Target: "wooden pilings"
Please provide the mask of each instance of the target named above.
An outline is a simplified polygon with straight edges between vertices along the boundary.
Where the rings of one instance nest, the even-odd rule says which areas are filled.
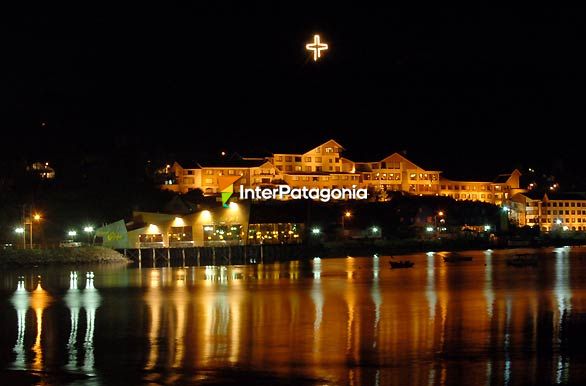
[[[152,266],[179,266],[183,267],[190,266],[225,265],[268,264],[275,262],[279,262],[302,259],[305,257],[309,257],[303,245],[299,244],[280,245],[266,244],[262,245],[258,244],[256,245],[241,245],[176,248],[121,249],[120,252],[124,252],[126,256],[135,261],[141,266],[143,257],[151,257]]]

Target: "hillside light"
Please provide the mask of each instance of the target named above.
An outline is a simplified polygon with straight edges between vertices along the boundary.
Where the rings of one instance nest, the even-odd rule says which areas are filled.
[[[373,233],[376,233],[380,230],[375,226],[373,226],[371,229]]]
[[[484,228],[485,231],[489,231],[491,230],[491,226],[489,225],[485,225]]]
[[[77,236],[77,232],[75,230],[71,230],[67,232],[68,236],[73,237]]]
[[[84,230],[84,232],[88,233],[92,233],[94,230],[93,226],[85,226],[83,230]]]
[[[506,206],[505,205],[502,209],[504,213],[505,211],[507,214],[510,210],[510,208]]]
[[[15,228],[14,232],[18,234],[23,234],[25,231],[24,227],[18,227],[16,228]]]
[[[314,235],[318,235],[322,232],[321,231],[320,229],[316,227],[317,228],[313,228],[312,230],[312,234]]]
[[[429,232],[433,232],[434,228],[435,227],[429,226],[427,228],[426,226],[426,231]]]

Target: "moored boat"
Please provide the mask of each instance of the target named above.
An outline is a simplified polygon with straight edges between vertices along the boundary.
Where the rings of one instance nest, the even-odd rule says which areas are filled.
[[[537,266],[538,261],[536,256],[531,255],[527,254],[519,254],[514,257],[506,260],[506,264],[509,266],[519,267],[532,266]]]
[[[456,253],[452,253],[452,254],[443,257],[444,262],[451,263],[463,262],[472,261],[472,256],[468,256],[462,255]]]
[[[410,268],[414,266],[414,262],[413,262],[409,260],[402,260],[398,261],[389,261],[391,268],[395,269],[400,268]]]

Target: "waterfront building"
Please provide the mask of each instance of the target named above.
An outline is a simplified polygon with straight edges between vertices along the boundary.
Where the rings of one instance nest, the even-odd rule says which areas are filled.
[[[586,194],[582,193],[547,193],[543,194],[533,193],[524,193],[514,196],[513,201],[520,204],[522,212],[518,225],[539,226],[541,231],[586,231]]]
[[[300,222],[293,222],[283,217],[255,215],[250,216],[250,204],[242,202],[231,202],[228,208],[220,206],[185,214],[158,213],[135,211],[130,222],[120,220],[96,229],[96,244],[116,249],[133,248],[183,248],[207,246],[219,246],[263,244],[289,244],[301,242],[304,224]]]

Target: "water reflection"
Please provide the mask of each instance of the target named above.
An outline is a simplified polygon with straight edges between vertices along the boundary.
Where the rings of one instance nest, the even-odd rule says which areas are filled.
[[[70,313],[70,332],[67,344],[68,356],[68,360],[66,366],[66,370],[73,371],[77,369],[77,357],[78,353],[77,348],[77,343],[79,315],[81,307],[81,299],[80,292],[78,288],[78,281],[77,272],[71,271],[70,276],[69,289],[68,289],[64,298],[65,303],[69,309]]]
[[[150,318],[150,323],[148,335],[150,349],[147,362],[145,366],[145,370],[152,370],[156,363],[158,357],[159,347],[159,331],[161,327],[161,316],[162,298],[160,290],[161,284],[161,274],[159,269],[153,268],[150,271],[150,278],[148,290],[145,297],[145,301],[149,310]]]
[[[569,256],[569,248],[565,247],[561,248],[556,248],[555,253],[554,288],[554,296],[557,307],[554,317],[554,329],[557,340],[552,344],[559,345],[561,342],[562,324],[564,320],[568,320],[572,309],[572,291],[570,285],[570,272],[571,264]],[[555,383],[567,383],[569,376],[569,371],[570,365],[567,357],[559,352],[556,354]]]
[[[101,297],[94,285],[94,272],[88,272],[86,275],[86,285],[81,297],[81,303],[86,312],[86,329],[83,346],[84,348],[84,356],[82,370],[87,375],[94,375],[94,336],[96,311],[101,302]]]
[[[16,358],[13,365],[14,369],[22,370],[26,368],[25,361],[25,352],[24,341],[26,329],[26,316],[30,301],[30,295],[26,290],[24,276],[19,276],[17,284],[17,288],[12,297],[11,301],[17,313],[17,336],[16,343],[13,349],[16,355]]]
[[[586,264],[572,256],[572,250],[558,249],[545,255],[537,268],[509,268],[505,263],[506,255],[500,251],[477,251],[471,264],[444,264],[439,254],[429,253],[409,256],[416,266],[408,270],[390,270],[387,256],[333,259],[313,258],[307,261],[249,266],[125,269],[104,278],[99,274],[99,294],[91,272],[67,272],[58,291],[44,274],[42,286],[37,277],[26,286],[24,278],[12,281],[9,305],[16,310],[15,341],[10,338],[10,348],[17,355],[13,367],[25,370],[55,368],[54,356],[64,352],[58,363],[67,371],[102,377],[128,375],[128,384],[206,383],[231,373],[243,383],[257,383],[278,384],[300,374],[310,380],[305,384],[376,385],[390,384],[417,385],[479,384],[502,385],[568,383],[583,384],[586,367],[578,338],[586,324]],[[112,330],[96,325],[96,310],[100,309],[99,323],[108,323]],[[63,293],[63,302],[52,302],[46,288],[56,297]],[[72,326],[61,335],[54,333],[64,324]],[[274,378],[264,383],[267,374]]]
[[[30,297],[30,304],[35,314],[36,322],[36,336],[32,350],[34,354],[34,359],[31,365],[31,368],[36,371],[41,371],[43,368],[43,352],[42,343],[43,321],[43,314],[45,309],[53,299],[42,287],[41,282],[41,277],[39,276],[37,280],[37,285]]]

